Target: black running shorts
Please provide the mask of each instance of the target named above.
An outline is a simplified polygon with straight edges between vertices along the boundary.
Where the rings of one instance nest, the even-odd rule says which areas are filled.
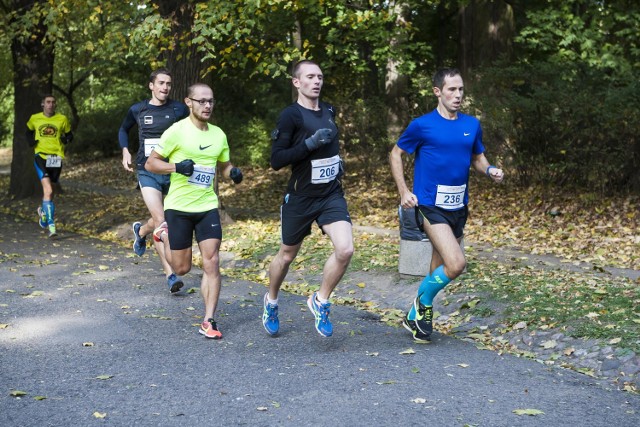
[[[416,220],[422,230],[425,217],[431,225],[438,224],[448,224],[451,228],[456,238],[458,239],[462,237],[464,229],[468,216],[468,208],[465,204],[464,208],[452,211],[443,209],[435,206],[429,206],[419,205],[415,212],[416,212]]]
[[[222,230],[218,208],[206,212],[192,213],[169,209],[165,211],[165,220],[168,226],[169,242],[171,250],[182,250],[192,247],[193,236],[194,230],[197,243],[209,239],[222,239]]]
[[[46,159],[43,159],[40,155],[36,154],[34,160],[34,164],[39,180],[41,180],[44,178],[49,178],[52,183],[58,183],[61,172],[62,167],[46,167]]]
[[[346,221],[351,223],[346,201],[342,192],[335,192],[324,198],[302,196],[290,194],[285,195],[281,209],[281,236],[283,244],[291,246],[296,245],[304,240],[305,237],[311,233],[311,225],[315,221],[320,228],[325,225],[340,221]]]

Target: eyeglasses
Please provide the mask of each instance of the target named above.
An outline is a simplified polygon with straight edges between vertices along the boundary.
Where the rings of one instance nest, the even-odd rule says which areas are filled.
[[[205,106],[206,104],[210,104],[212,107],[215,106],[215,99],[198,99],[190,98],[189,96],[188,100],[189,99],[196,102],[201,106]]]

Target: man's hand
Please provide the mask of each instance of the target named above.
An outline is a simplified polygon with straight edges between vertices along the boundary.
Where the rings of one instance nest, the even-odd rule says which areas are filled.
[[[236,184],[237,184],[241,183],[243,179],[243,175],[241,171],[238,167],[233,167],[230,171],[229,175],[231,180]]]
[[[332,130],[327,128],[323,128],[318,130],[310,137],[305,140],[305,143],[309,151],[313,151],[317,149],[323,145],[330,143],[332,138]]]
[[[489,166],[486,172],[486,173],[494,182],[498,183],[502,182],[503,178],[504,178],[504,174],[503,170],[493,166]]]
[[[35,132],[30,130],[27,130],[25,134],[27,139],[27,142],[30,147],[34,147],[37,145],[37,141],[35,138]]]
[[[416,195],[407,190],[401,196],[401,206],[404,208],[409,208],[414,207],[418,205],[418,200]]]
[[[189,177],[193,174],[194,170],[194,165],[195,163],[190,159],[187,159],[175,164],[176,172],[186,176]]]
[[[66,133],[61,134],[60,139],[63,144],[70,144],[73,140],[73,134],[70,132]]]
[[[125,170],[132,172],[133,170],[131,167],[131,155],[128,149],[129,148],[123,148],[122,153],[122,164]]]

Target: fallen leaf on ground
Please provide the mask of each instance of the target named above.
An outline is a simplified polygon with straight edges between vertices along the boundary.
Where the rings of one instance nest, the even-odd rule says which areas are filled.
[[[517,415],[527,415],[534,416],[542,414],[544,414],[544,412],[540,410],[534,409],[514,409],[516,410],[511,411]]]
[[[96,376],[95,378],[101,380],[105,380],[110,379],[114,376],[112,375],[98,375],[100,376]]]

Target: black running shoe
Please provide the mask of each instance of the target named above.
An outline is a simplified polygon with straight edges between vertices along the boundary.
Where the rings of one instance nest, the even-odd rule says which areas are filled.
[[[402,324],[404,328],[411,332],[414,340],[420,342],[430,342],[431,339],[430,336],[419,331],[415,325],[415,320],[408,320],[408,313],[403,319]]]
[[[416,313],[416,317],[414,323],[418,331],[425,335],[430,336],[433,330],[432,322],[433,314],[433,306],[426,306],[421,303],[419,296],[414,301],[414,306]]]

